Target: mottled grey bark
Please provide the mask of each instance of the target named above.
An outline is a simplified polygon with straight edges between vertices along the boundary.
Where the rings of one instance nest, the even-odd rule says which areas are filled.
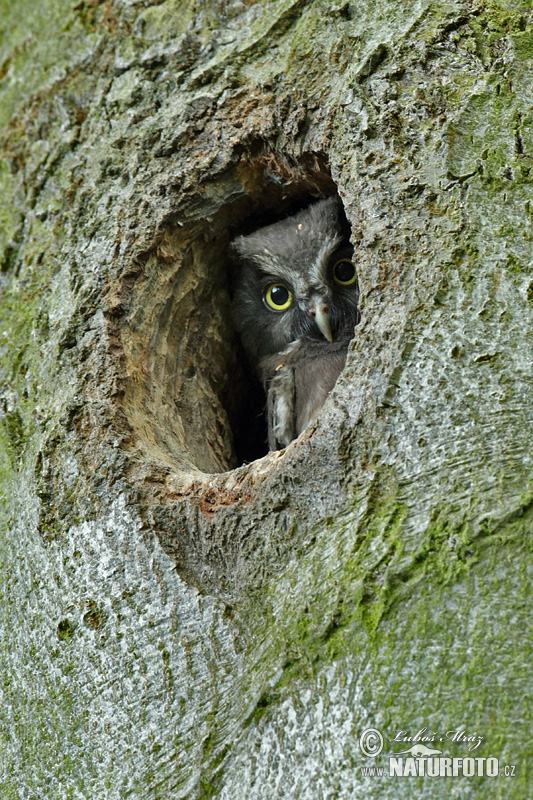
[[[527,698],[531,675],[527,569],[533,520],[531,423],[532,419],[533,20],[530,2],[495,0],[287,0],[251,2],[14,0],[1,12],[1,346],[2,414],[0,798],[243,798],[525,798],[529,796]],[[247,381],[229,316],[227,242],[245,226],[337,189],[344,202],[357,251],[362,313],[346,368],[316,425],[284,450],[238,467],[236,451]],[[491,756],[514,768],[514,777],[371,777],[361,769],[388,766],[388,756],[413,744],[392,741],[399,730],[411,737],[423,728],[444,757]],[[368,727],[382,732],[385,751],[375,759],[364,755],[358,739]],[[475,750],[447,734],[455,729],[484,739]]]

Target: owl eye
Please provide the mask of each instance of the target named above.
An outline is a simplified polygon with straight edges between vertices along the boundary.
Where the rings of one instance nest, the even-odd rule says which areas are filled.
[[[264,298],[266,305],[271,309],[277,311],[284,311],[291,305],[292,299],[292,294],[286,286],[280,283],[268,285],[265,291]]]
[[[333,277],[336,283],[346,286],[354,284],[357,279],[357,275],[355,267],[351,260],[347,258],[342,258],[334,264],[332,272],[333,272]]]

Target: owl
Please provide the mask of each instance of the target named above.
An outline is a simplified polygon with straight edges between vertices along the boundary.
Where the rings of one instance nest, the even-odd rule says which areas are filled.
[[[344,366],[348,346],[360,317],[358,309],[359,288],[348,231],[337,197],[316,202],[295,215],[233,240],[232,248],[239,260],[234,289],[233,306],[234,321],[251,364],[259,376],[267,396],[268,443],[271,450],[285,447],[314,421]]]

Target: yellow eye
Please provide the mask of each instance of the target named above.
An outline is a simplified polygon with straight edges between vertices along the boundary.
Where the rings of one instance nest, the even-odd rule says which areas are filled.
[[[286,286],[280,283],[268,285],[265,291],[264,298],[266,305],[271,309],[277,311],[284,311],[291,305],[292,299],[292,294]]]
[[[355,267],[351,260],[347,258],[342,258],[334,264],[332,272],[335,282],[341,285],[346,286],[354,284],[357,279],[357,275]]]

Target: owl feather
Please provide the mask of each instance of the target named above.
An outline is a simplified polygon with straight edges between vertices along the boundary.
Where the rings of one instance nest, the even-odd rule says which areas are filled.
[[[330,198],[318,202],[292,216],[234,240],[232,245],[240,260],[234,291],[233,316],[249,359],[263,384],[267,397],[268,442],[271,449],[283,448],[314,421],[344,366],[349,342],[359,319],[357,277],[353,260],[353,249],[343,230],[338,198]]]

